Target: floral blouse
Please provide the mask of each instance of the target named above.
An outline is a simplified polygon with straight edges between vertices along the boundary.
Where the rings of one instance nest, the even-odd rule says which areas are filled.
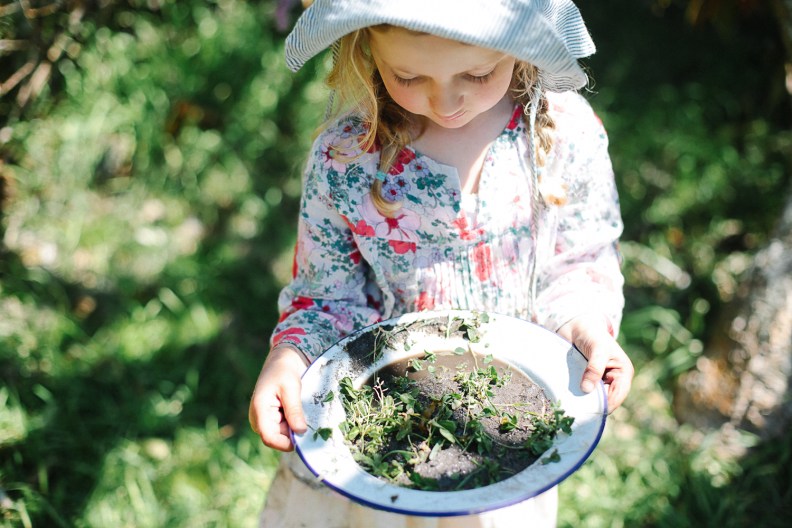
[[[578,314],[596,312],[605,315],[614,329],[618,327],[623,306],[622,279],[617,243],[622,227],[606,133],[590,106],[579,94],[571,93],[549,94],[550,114],[555,122],[554,144],[543,169],[541,185],[565,190],[566,204],[541,207],[537,226],[532,225],[529,141],[521,106],[491,146],[484,161],[477,194],[462,194],[456,169],[433,160],[409,146],[404,148],[385,178],[382,193],[404,204],[392,219],[382,216],[373,205],[370,193],[379,163],[379,151],[361,152],[357,142],[364,129],[359,120],[347,115],[325,130],[315,141],[305,172],[292,279],[279,296],[280,320],[271,339],[272,347],[286,342],[301,350],[310,360],[348,333],[369,324],[412,311],[455,308],[485,310],[533,320],[553,331]],[[533,258],[536,262],[536,309],[531,310],[529,277]]]

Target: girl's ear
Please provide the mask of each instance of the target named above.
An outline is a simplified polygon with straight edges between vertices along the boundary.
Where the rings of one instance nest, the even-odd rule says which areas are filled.
[[[301,2],[304,8],[307,9],[313,2],[313,0],[301,0]]]

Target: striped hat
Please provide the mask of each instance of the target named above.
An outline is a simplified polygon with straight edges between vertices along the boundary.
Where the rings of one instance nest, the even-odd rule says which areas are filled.
[[[588,80],[577,59],[592,55],[596,50],[578,10],[571,0],[316,0],[301,16],[286,40],[286,63],[291,70],[296,71],[306,62],[345,35],[362,28],[382,24],[389,24],[477,46],[498,50],[538,67],[544,89],[557,92],[581,89]]]

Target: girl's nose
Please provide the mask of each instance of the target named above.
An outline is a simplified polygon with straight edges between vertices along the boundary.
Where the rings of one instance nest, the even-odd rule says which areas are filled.
[[[444,88],[434,91],[430,98],[430,104],[433,112],[443,117],[450,117],[462,109],[463,97],[462,93],[453,89]]]

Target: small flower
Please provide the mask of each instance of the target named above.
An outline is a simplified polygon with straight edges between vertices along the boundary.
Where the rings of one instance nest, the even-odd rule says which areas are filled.
[[[422,161],[416,158],[409,163],[409,169],[418,176],[427,176],[430,174],[428,166]]]
[[[403,175],[394,175],[388,174],[386,176],[384,184],[382,188],[382,196],[387,200],[393,202],[400,201],[404,199],[407,191],[411,190],[411,185]]]

